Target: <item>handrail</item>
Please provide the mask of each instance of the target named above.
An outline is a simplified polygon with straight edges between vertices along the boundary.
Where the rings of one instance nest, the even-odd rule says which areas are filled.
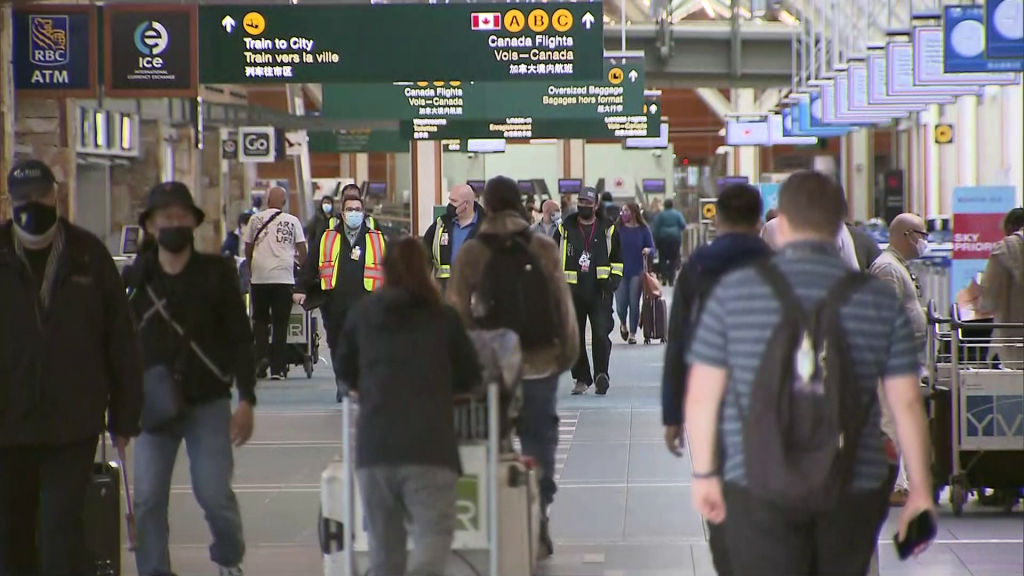
[[[968,321],[964,321],[960,319],[960,310],[958,304],[951,304],[951,318],[950,323],[955,328],[965,328],[976,327],[978,323],[972,323]],[[985,322],[984,325],[985,328],[1000,329],[1015,329],[1024,330],[1024,322],[1018,323],[1007,323]]]
[[[929,300],[926,309],[926,317],[929,324],[938,325],[948,324],[951,323],[951,318],[941,317],[937,316],[937,307],[934,300]]]

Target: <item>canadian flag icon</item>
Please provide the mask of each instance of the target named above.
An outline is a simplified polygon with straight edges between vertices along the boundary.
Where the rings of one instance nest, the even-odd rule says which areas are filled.
[[[501,28],[501,13],[472,13],[472,30],[497,30]]]

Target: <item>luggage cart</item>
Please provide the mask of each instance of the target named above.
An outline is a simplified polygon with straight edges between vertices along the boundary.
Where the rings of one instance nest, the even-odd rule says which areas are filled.
[[[1024,346],[1024,338],[1004,339],[978,335],[979,325],[965,320],[958,306],[952,304],[949,318],[937,317],[935,304],[930,302],[928,312],[930,328],[928,335],[930,404],[930,429],[934,450],[933,473],[937,492],[947,485],[950,489],[949,500],[955,514],[960,516],[970,493],[984,489],[1006,490],[1017,494],[1024,485],[1024,373],[1021,366],[1005,365],[996,368],[990,358],[1002,345]],[[1024,329],[1024,324],[986,324],[983,329]],[[942,330],[948,324],[949,332]]]
[[[308,379],[312,378],[314,368],[320,359],[319,352],[320,339],[318,318],[311,310],[307,310],[301,305],[293,303],[289,318],[288,326],[285,376],[287,376],[291,365],[301,365]],[[250,296],[247,292],[244,296],[249,317],[252,323],[252,309]],[[273,338],[273,328],[268,329],[268,337]]]

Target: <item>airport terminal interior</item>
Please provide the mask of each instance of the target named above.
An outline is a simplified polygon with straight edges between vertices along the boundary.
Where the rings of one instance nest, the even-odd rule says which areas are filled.
[[[990,223],[1024,203],[1024,7],[1019,0],[635,0],[472,3],[405,0],[226,0],[66,2],[0,3],[0,173],[29,157],[45,161],[57,176],[60,214],[101,238],[122,268],[139,248],[138,218],[155,183],[186,182],[207,219],[196,232],[196,248],[212,254],[273,186],[287,190],[287,210],[305,222],[346,184],[356,184],[385,238],[422,234],[445,210],[451,189],[467,183],[479,194],[486,180],[502,174],[517,181],[524,200],[538,207],[550,199],[568,208],[584,186],[609,195],[614,206],[636,201],[646,210],[672,199],[688,224],[682,238],[682,257],[715,238],[715,196],[725,184],[744,181],[760,189],[766,212],[776,204],[781,183],[794,171],[815,170],[833,175],[847,194],[849,218],[885,247],[888,223],[901,212],[918,214],[928,222],[928,250],[911,266],[921,281],[923,303],[947,317],[960,291],[984,268],[990,244],[1003,238]],[[621,343],[615,329],[608,395],[570,395],[573,379],[563,374],[558,393],[557,495],[550,513],[555,555],[538,563],[536,576],[712,576],[707,524],[692,507],[690,459],[669,455],[663,437],[660,388],[665,345]],[[281,380],[259,380],[254,437],[235,452],[234,486],[243,514],[248,576],[355,576],[324,545],[322,473],[343,454],[343,421],[330,354],[322,347]],[[1024,511],[992,505],[953,485],[940,493],[938,535],[930,551],[900,562],[892,542],[900,508],[893,508],[879,536],[877,573],[886,576],[1024,576]],[[209,530],[192,491],[184,448],[174,474],[170,510],[172,560],[179,576],[213,574]],[[956,426],[979,450],[1024,451],[1024,376],[1015,390],[999,392],[1011,408],[964,416]],[[468,545],[453,552],[448,575],[528,576],[488,571],[486,524],[473,507],[488,500],[469,498]],[[292,324],[298,346],[318,331],[299,309]],[[120,574],[137,574],[125,533]],[[11,218],[7,181],[0,182],[0,219]],[[951,368],[933,355],[929,366],[934,382]],[[365,545],[349,546],[357,566],[364,566]],[[947,326],[932,326],[938,340],[950,339]]]

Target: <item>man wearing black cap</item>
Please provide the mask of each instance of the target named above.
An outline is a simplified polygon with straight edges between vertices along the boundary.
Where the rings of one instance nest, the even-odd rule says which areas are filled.
[[[158,249],[140,255],[139,285],[133,287],[131,302],[142,346],[146,391],[142,428],[135,450],[134,493],[138,535],[135,556],[139,576],[164,576],[171,573],[168,545],[168,508],[174,464],[183,440],[189,457],[193,491],[212,531],[211,560],[220,567],[220,576],[240,576],[245,547],[238,503],[232,488],[233,446],[241,446],[251,438],[256,400],[253,338],[233,260],[194,252],[193,232],[204,220],[204,212],[195,206],[190,190],[180,182],[169,182],[154,187],[139,221],[146,234],[156,238]],[[238,406],[232,415],[232,385],[238,389]]]
[[[566,217],[553,236],[559,246],[562,268],[573,295],[579,330],[580,346],[579,357],[571,372],[575,382],[572,395],[584,394],[592,383],[600,396],[606,394],[610,384],[608,373],[611,349],[610,334],[613,326],[612,311],[612,296],[623,276],[623,264],[620,254],[619,239],[612,222],[597,212],[598,194],[592,187],[581,189],[577,202],[577,212]],[[591,326],[594,369],[592,374],[585,346],[585,331],[588,319]]]
[[[116,267],[105,245],[96,237],[58,216],[56,182],[52,171],[42,162],[32,160],[18,164],[8,175],[13,220],[0,224],[0,372],[0,575],[76,576],[87,573],[83,563],[85,525],[83,508],[99,437],[108,431],[121,449],[137,434],[142,398],[142,370],[126,296]]]

